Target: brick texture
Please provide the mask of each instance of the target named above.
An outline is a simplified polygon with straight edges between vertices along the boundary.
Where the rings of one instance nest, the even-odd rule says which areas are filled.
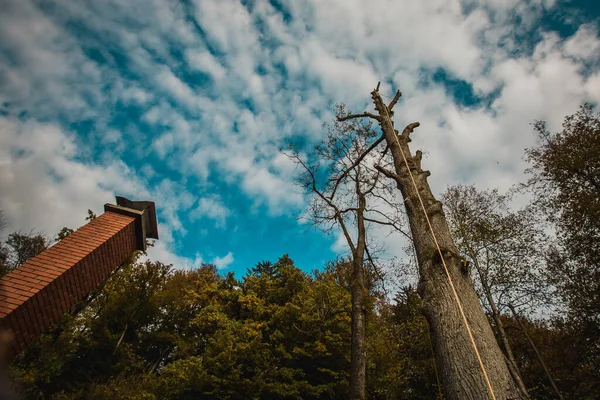
[[[16,355],[87,295],[136,250],[136,239],[135,218],[107,211],[89,223],[0,279],[0,330],[11,330],[15,336],[11,357]]]

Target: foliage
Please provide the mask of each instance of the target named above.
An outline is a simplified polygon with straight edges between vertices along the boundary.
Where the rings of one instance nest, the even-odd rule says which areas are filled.
[[[540,352],[542,357],[564,398],[571,399],[596,399],[600,389],[597,369],[591,364],[582,362],[590,343],[583,340],[576,327],[562,319],[536,320],[520,318],[525,328]],[[556,399],[557,396],[551,385],[535,352],[513,317],[502,316],[506,328],[523,377],[532,399]]]
[[[59,232],[56,237],[55,240],[57,242],[62,240],[73,233],[75,231],[72,229],[67,227],[63,227]]]
[[[548,303],[548,286],[544,279],[543,261],[549,240],[538,212],[531,204],[516,210],[510,207],[511,195],[501,194],[497,190],[479,190],[472,186],[457,185],[448,188],[442,197],[452,234],[462,255],[471,262],[471,270],[481,301],[488,312],[492,312],[489,301],[493,301],[499,312],[507,311],[506,307],[509,303],[519,308],[535,309]],[[486,298],[487,293],[491,298]]]
[[[573,340],[588,343],[581,351],[578,368],[600,371],[600,113],[595,113],[591,105],[586,104],[580,107],[579,111],[565,118],[562,131],[550,134],[544,122],[538,121],[533,125],[541,140],[541,144],[526,151],[526,158],[532,166],[528,171],[533,175],[528,183],[536,200],[542,207],[547,218],[556,224],[559,243],[548,255],[549,278],[568,307],[568,322],[574,326],[578,336]],[[596,380],[600,382],[600,377],[596,372]]]
[[[429,327],[421,312],[421,300],[414,287],[408,286],[401,289],[396,296],[393,303],[380,300],[377,308],[378,312],[368,319],[370,323],[368,329],[370,362],[368,368],[368,399],[429,399],[440,398],[436,369],[429,334]]]
[[[127,264],[115,273],[87,307],[77,315],[66,315],[52,331],[44,335],[16,360],[12,368],[12,376],[19,384],[26,398],[73,399],[77,398],[180,399],[337,399],[347,397],[350,356],[350,291],[336,273],[341,267],[309,274],[296,268],[286,255],[274,263],[260,262],[240,281],[231,274],[221,277],[214,266],[204,265],[196,270],[184,271],[153,262]],[[425,399],[434,397],[437,390],[426,322],[419,312],[419,298],[411,287],[399,294],[393,306],[381,296],[369,300],[375,305],[368,317],[369,384],[367,397],[375,399]]]
[[[308,274],[296,268],[285,255],[275,263],[262,262],[251,268],[243,279],[237,281],[232,274],[221,276],[211,264],[189,271],[176,270],[159,262],[130,263],[119,269],[93,297],[92,301],[79,313],[66,315],[51,331],[44,335],[13,363],[11,373],[26,398],[71,399],[171,399],[338,399],[347,396],[350,358],[350,289],[344,276],[344,266],[333,263],[326,269]],[[421,314],[421,301],[413,288],[405,287],[392,302],[377,293],[372,293],[367,321],[368,374],[367,397],[371,399],[435,399],[439,391],[427,323]],[[525,320],[526,328],[540,349],[562,392],[567,398],[590,399],[597,388],[596,371],[579,361],[588,343],[580,340],[575,328],[559,320],[550,323]],[[502,316],[525,381],[535,399],[555,398],[534,353],[513,319]]]
[[[349,293],[337,284],[331,274],[319,273],[313,277],[297,269],[286,255],[275,264],[260,263],[240,282],[231,275],[221,277],[214,266],[205,265],[195,271],[178,271],[159,263],[132,264],[124,267],[112,277],[94,301],[78,315],[66,315],[58,328],[42,337],[16,361],[12,371],[29,398],[79,398],[86,394],[91,398],[119,397],[142,398],[259,398],[264,399],[341,398],[347,389],[347,371],[349,360]]]
[[[556,223],[558,233],[562,246],[555,249],[550,260],[551,274],[575,317],[600,327],[600,118],[600,114],[595,113],[591,105],[583,105],[578,112],[565,118],[562,131],[552,134],[548,131],[544,122],[538,121],[533,125],[543,143],[526,151],[526,158],[531,164],[530,172],[533,176],[528,182],[537,200],[545,209],[547,217]]]
[[[32,231],[31,233],[16,232],[9,234],[4,244],[0,242],[0,277],[21,265],[31,258],[35,256],[48,247],[48,239],[41,234]]]

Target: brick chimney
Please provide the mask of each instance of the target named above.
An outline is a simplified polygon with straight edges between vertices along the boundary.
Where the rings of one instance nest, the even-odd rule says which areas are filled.
[[[158,239],[157,223],[154,202],[135,202],[122,197],[116,197],[117,205],[106,204],[104,213],[84,226],[0,279],[0,331],[12,331],[15,338],[9,356],[10,360],[24,349],[63,315],[84,298],[115,269],[122,264],[137,250],[145,250],[147,238]]]

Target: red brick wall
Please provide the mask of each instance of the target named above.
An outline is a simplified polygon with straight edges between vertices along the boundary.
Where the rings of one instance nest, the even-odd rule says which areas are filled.
[[[15,337],[12,356],[17,354],[81,300],[136,250],[135,218],[111,212],[106,212],[64,239],[8,274],[0,280],[0,330],[11,330]]]

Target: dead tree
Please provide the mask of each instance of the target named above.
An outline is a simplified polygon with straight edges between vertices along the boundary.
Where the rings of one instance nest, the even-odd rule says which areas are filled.
[[[505,363],[504,357],[481,306],[469,273],[464,268],[463,259],[460,255],[452,237],[440,202],[433,195],[426,179],[431,173],[421,168],[422,151],[417,151],[413,156],[409,149],[410,135],[419,124],[415,122],[406,126],[401,133],[394,128],[393,109],[401,96],[399,90],[388,106],[382,100],[378,86],[371,94],[377,113],[347,114],[338,116],[339,122],[365,117],[377,121],[383,134],[368,149],[373,149],[383,142],[393,157],[393,171],[376,164],[377,170],[394,181],[402,194],[419,266],[419,280],[418,291],[424,302],[424,313],[429,324],[435,353],[442,379],[445,395],[449,399],[519,399],[523,398]]]
[[[368,143],[375,135],[370,124],[337,122],[330,129],[327,140],[317,147],[313,156],[313,163],[304,160],[297,151],[287,155],[304,171],[296,181],[311,197],[309,217],[312,223],[327,231],[336,226],[342,231],[351,253],[352,270],[350,284],[352,302],[351,317],[351,356],[349,400],[366,400],[366,371],[367,359],[366,330],[367,304],[370,287],[367,276],[376,268],[367,238],[369,224],[383,224],[401,229],[394,218],[395,213],[383,212],[373,207],[373,201],[378,199],[385,202],[390,193],[380,193],[389,191],[389,186],[381,182],[381,173],[372,167],[373,159],[369,165],[359,158],[368,147]],[[381,157],[375,156],[380,163]]]

